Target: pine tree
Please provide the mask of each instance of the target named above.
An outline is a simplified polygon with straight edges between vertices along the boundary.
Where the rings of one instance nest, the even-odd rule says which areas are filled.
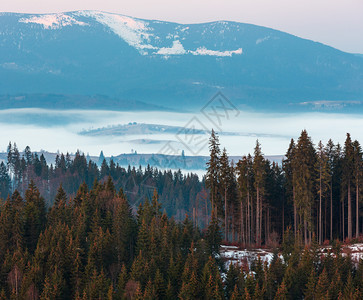
[[[303,130],[298,140],[298,142],[294,151],[294,175],[295,196],[299,222],[299,229],[303,227],[303,236],[305,245],[309,244],[313,228],[312,211],[314,199],[313,190],[314,192],[315,172],[314,167],[316,164],[315,150],[312,142],[305,129]]]
[[[330,234],[329,236],[330,240],[333,240],[333,184],[335,172],[335,168],[337,157],[337,153],[336,148],[332,140],[330,138],[327,144],[325,151],[327,159],[328,167],[329,180],[330,206]]]
[[[7,171],[7,169],[4,163],[2,161],[0,164],[0,198],[7,199],[5,198],[9,195],[11,187],[11,182],[10,177]]]
[[[315,299],[316,287],[316,280],[317,282],[315,271],[313,268],[309,277],[308,282],[306,286],[305,293],[305,299],[310,300],[308,299],[313,300]]]
[[[296,147],[295,142],[292,138],[291,140],[286,155],[285,153],[285,158],[282,163],[283,167],[283,170],[285,174],[286,186],[286,195],[288,199],[288,203],[292,203],[293,205],[293,212],[294,231],[295,237],[296,239],[297,231],[297,209],[296,196],[295,198],[296,193],[295,188],[296,190],[296,179],[295,181],[296,173],[294,169],[295,167],[295,149]]]
[[[166,290],[164,279],[159,269],[157,269],[154,280],[155,292],[157,299],[164,299]]]
[[[116,252],[117,260],[118,265],[121,266],[125,262],[129,267],[133,258],[134,253],[135,243],[134,235],[136,235],[136,224],[132,215],[131,208],[125,196],[121,195],[121,197],[113,198],[116,203],[116,207],[113,218],[112,227],[112,236]],[[140,249],[138,250],[143,250],[144,245],[139,245]]]
[[[233,291],[230,298],[227,298],[231,300],[236,300],[241,299],[241,295],[238,289],[238,287],[237,283],[234,287]]]
[[[212,209],[217,209],[218,213],[222,212],[221,211],[221,207],[218,190],[220,181],[219,175],[220,163],[220,156],[219,139],[213,129],[212,130],[211,136],[209,140],[209,144],[210,158],[207,164],[206,181],[205,179],[206,185],[210,191],[210,196],[212,207]]]
[[[152,280],[149,280],[145,288],[144,294],[143,295],[143,299],[148,300],[152,300],[157,299],[157,297],[154,285],[153,284],[151,281]]]
[[[362,173],[362,163],[363,155],[361,147],[358,141],[356,139],[353,143],[354,153],[354,176],[356,195],[355,194],[356,202],[356,214],[355,218],[356,222],[355,223],[356,226],[355,231],[355,235],[357,239],[359,236],[359,207],[360,189]]]
[[[348,227],[347,225],[348,233],[348,239],[352,239],[352,221],[351,194],[351,190],[353,178],[354,162],[354,148],[352,143],[351,138],[349,133],[347,133],[347,136],[344,147],[343,170],[342,179],[343,177],[343,184],[344,190],[347,196],[348,212]],[[344,202],[344,197],[343,200]],[[345,237],[344,235],[343,238]]]
[[[257,246],[261,246],[262,228],[262,215],[263,207],[262,200],[264,196],[265,174],[265,169],[264,167],[265,163],[261,148],[258,140],[257,139],[256,144],[254,151],[253,165],[254,177],[254,185],[256,192],[256,219],[255,217],[256,223],[256,242]]]
[[[67,219],[66,206],[67,196],[61,184],[58,189],[57,194],[55,198],[54,203],[48,215],[48,224],[52,226],[54,226],[59,222],[63,223],[67,223]]]
[[[343,294],[345,299],[353,299],[353,296],[355,292],[355,288],[354,287],[352,277],[350,272],[349,274],[346,283],[344,287],[344,291]]]
[[[35,250],[38,238],[45,225],[46,219],[46,212],[44,200],[40,195],[39,191],[32,180],[25,194],[25,205],[24,209],[25,219],[25,226],[24,224],[25,231],[24,235],[27,248],[31,253]]]
[[[122,299],[124,298],[125,290],[126,285],[128,281],[128,273],[125,264],[123,264],[118,279],[117,283],[116,298],[121,300]]]
[[[274,299],[277,300],[287,300],[288,298],[288,294],[284,280],[279,287],[276,294]]]
[[[320,275],[317,282],[316,287],[315,297],[317,297],[317,299],[324,299],[325,296],[328,291],[329,286],[329,282],[326,269],[324,268],[322,273]]]
[[[224,147],[222,155],[220,158],[220,176],[219,174],[220,182],[221,194],[223,195],[224,201],[224,223],[225,233],[224,237],[227,242],[228,240],[228,222],[227,218],[228,210],[228,202],[230,202],[228,198],[227,197],[229,193],[230,187],[231,189],[231,182],[233,179],[233,174],[230,167],[229,160],[227,153],[225,148]]]
[[[228,299],[233,296],[232,295],[237,286],[238,276],[238,269],[233,265],[235,264],[230,263],[228,270],[226,274],[225,285],[225,290],[226,298]],[[237,291],[238,293],[238,288]]]
[[[320,140],[317,150],[316,170],[317,176],[316,181],[317,189],[319,197],[319,209],[318,230],[318,234],[319,244],[321,245],[323,241],[323,221],[322,217],[323,211],[322,203],[324,198],[326,197],[326,193],[329,187],[329,170],[328,159],[325,151],[324,146]]]
[[[212,214],[210,223],[207,230],[206,236],[206,240],[209,248],[210,254],[214,256],[214,257],[218,254],[219,254],[220,245],[222,240],[219,224],[216,214],[214,210],[212,210]]]
[[[343,284],[338,270],[337,269],[332,279],[328,290],[329,294],[332,299],[336,299],[339,297],[339,293],[341,293],[343,289]]]

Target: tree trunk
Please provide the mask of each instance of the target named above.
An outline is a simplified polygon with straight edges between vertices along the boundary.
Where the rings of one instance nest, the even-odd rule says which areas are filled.
[[[262,238],[262,227],[263,221],[262,223],[263,217],[263,203],[262,203],[263,201],[261,196],[259,203],[260,213],[259,212],[260,217],[259,226],[259,246],[261,246],[262,240],[261,242]]]
[[[283,201],[282,214],[282,237],[284,234],[284,230],[285,232],[284,227],[285,229],[284,222],[285,224],[284,219],[284,214],[285,216],[284,209],[284,203]]]
[[[332,181],[331,179],[330,192],[330,240],[333,240],[333,205],[332,188]]]
[[[249,211],[249,231],[250,239],[249,243],[251,244],[254,237],[253,235],[254,231],[254,225],[253,218],[254,214],[252,202],[249,195],[248,194]]]
[[[260,211],[259,201],[260,195],[260,190],[261,189],[257,188],[256,193],[257,193],[256,210],[256,244],[259,245],[260,243],[260,226],[259,228],[260,215],[259,217]]]
[[[294,214],[294,230],[295,238],[296,240],[297,228],[297,210],[295,198],[295,189],[293,186],[293,198]]]
[[[268,241],[269,241],[270,229],[270,208],[268,208],[267,211],[266,229],[266,230],[265,234],[267,238],[264,239]]]
[[[356,238],[360,237],[359,236],[359,180],[357,175],[356,184]]]
[[[344,203],[344,199],[343,197],[342,204],[342,238],[343,242],[345,238],[345,210]]]
[[[249,204],[248,199],[247,199],[246,214],[246,243],[249,244],[250,244],[250,231],[249,214]]]
[[[208,208],[207,197],[205,197],[205,205],[206,213],[205,217],[206,227],[204,228],[208,228],[208,222],[209,224],[208,219]],[[213,205],[212,207],[212,212],[213,210]]]
[[[351,239],[352,237],[352,218],[351,201],[351,191],[350,180],[348,183],[348,239]]]
[[[224,202],[225,206],[225,240],[228,241],[228,231],[227,216],[227,188],[225,188],[225,196],[224,194],[225,202],[224,200],[225,204]]]
[[[304,216],[304,244],[307,245],[308,245],[308,236],[307,225],[306,216]]]
[[[322,242],[322,183],[321,172],[320,170],[319,185],[320,185],[319,188],[320,189],[319,194],[320,194],[319,197],[319,243],[321,246]]]
[[[241,239],[241,244],[245,244],[244,226],[243,213],[243,203],[241,199],[240,206],[240,232],[241,236],[240,241]]]
[[[232,228],[232,241],[234,244],[235,240],[235,223],[234,219],[235,215],[234,210],[234,205],[232,202],[231,216],[232,214],[232,220],[231,224]]]

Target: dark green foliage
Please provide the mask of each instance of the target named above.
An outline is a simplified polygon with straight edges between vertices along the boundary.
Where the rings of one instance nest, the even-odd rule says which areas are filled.
[[[207,244],[209,248],[209,253],[214,256],[218,254],[219,254],[219,250],[222,239],[222,235],[220,229],[219,223],[215,213],[213,209],[212,212],[212,218],[207,230],[206,237]]]
[[[43,229],[44,229],[46,220],[46,209],[44,200],[39,191],[35,186],[34,182],[31,182],[25,194],[24,220],[24,229],[25,227],[24,237],[26,246],[31,253],[35,250],[37,241],[40,234]]]
[[[7,166],[0,164],[0,193],[10,194],[0,205],[0,299],[248,299],[361,299],[363,262],[355,265],[350,255],[342,255],[340,244],[336,242],[321,255],[316,233],[320,243],[327,237],[342,237],[359,232],[361,218],[359,214],[361,174],[361,152],[359,144],[348,139],[343,156],[338,145],[328,143],[326,150],[320,143],[317,156],[310,137],[303,131],[296,145],[291,143],[283,168],[264,159],[258,142],[253,156],[245,156],[234,168],[225,151],[220,158],[218,137],[214,134],[211,139],[211,159],[206,180],[201,181],[194,175],[183,176],[181,172],[161,171],[149,167],[144,170],[132,168],[126,170],[103,157],[101,170],[78,151],[72,160],[70,154],[57,156],[55,166],[48,167],[43,155],[32,154],[28,147],[22,157],[15,145],[9,145]],[[224,225],[226,241],[240,241],[244,244],[263,244],[275,249],[272,261],[268,264],[259,259],[248,267],[226,266],[220,254],[222,235],[220,225]],[[211,205],[209,204],[205,184],[209,187]],[[324,176],[324,189],[319,182]],[[202,223],[204,231],[198,230]],[[349,166],[354,169],[350,175]],[[349,177],[342,178],[342,173]]]

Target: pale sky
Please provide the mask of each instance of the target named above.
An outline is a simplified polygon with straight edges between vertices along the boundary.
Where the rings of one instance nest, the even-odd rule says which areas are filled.
[[[45,13],[81,10],[98,10],[117,13],[145,19],[155,19],[185,23],[196,23],[219,20],[228,20],[256,24],[280,30],[329,45],[344,51],[363,54],[363,0],[223,0],[111,0],[0,0],[0,12],[7,12]]]

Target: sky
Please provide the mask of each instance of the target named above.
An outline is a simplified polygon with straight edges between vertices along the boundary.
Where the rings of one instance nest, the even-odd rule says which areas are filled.
[[[347,52],[363,54],[363,0],[236,0],[110,0],[16,0],[0,0],[0,12],[48,13],[81,10],[98,10],[117,13],[145,19],[154,19],[184,23],[197,23],[220,20],[228,20],[255,24],[281,30],[305,38],[326,44]]]

